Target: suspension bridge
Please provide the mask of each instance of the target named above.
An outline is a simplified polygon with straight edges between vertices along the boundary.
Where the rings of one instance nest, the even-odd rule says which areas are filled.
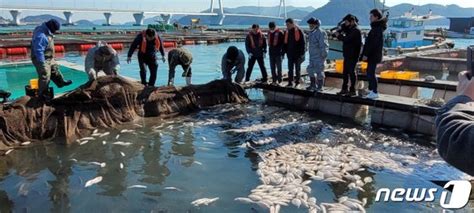
[[[280,20],[287,18],[286,1],[282,0],[279,1],[278,12],[276,16],[270,16],[254,14],[241,14],[225,13],[223,0],[210,0],[209,12],[170,11],[148,10],[126,9],[100,8],[61,7],[52,7],[40,6],[24,5],[20,6],[6,5],[0,5],[0,11],[9,11],[12,17],[11,25],[21,25],[21,17],[22,11],[55,12],[63,12],[66,21],[65,25],[73,25],[73,13],[103,13],[105,20],[104,25],[108,26],[112,24],[112,15],[115,13],[123,13],[132,14],[132,16],[135,21],[134,25],[138,26],[143,25],[144,18],[148,15],[160,15],[165,23],[170,24],[173,16],[176,15],[199,16],[208,16],[215,17],[215,25],[222,25],[226,17],[243,17],[266,18]]]

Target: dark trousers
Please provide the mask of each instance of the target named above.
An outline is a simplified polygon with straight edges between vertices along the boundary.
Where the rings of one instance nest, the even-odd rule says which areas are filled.
[[[140,73],[141,82],[143,85],[154,86],[157,78],[158,62],[157,64],[156,58],[152,58],[140,57],[138,59],[139,63]],[[146,66],[147,66],[150,73],[150,77],[148,83],[147,82]]]
[[[262,81],[266,82],[268,77],[264,62],[264,58],[262,57],[250,57],[248,63],[248,68],[246,72],[246,81],[250,81],[250,78],[256,61],[258,64],[260,68],[262,76]]]
[[[294,82],[297,84],[299,84],[301,76],[301,65],[304,61],[304,56],[300,56],[302,57],[294,58],[288,57],[288,75],[289,83],[293,83]],[[296,72],[296,77],[295,79],[294,72],[295,70]]]
[[[377,84],[378,84],[376,76],[376,73],[377,63],[374,63],[369,61],[368,63],[367,74],[368,82],[369,84],[368,89],[374,92],[374,93],[378,93],[377,88]]]
[[[275,82],[281,83],[282,81],[282,57],[279,55],[275,55],[277,56],[270,56],[270,64],[272,77],[272,81]]]
[[[357,81],[357,77],[355,69],[357,64],[357,60],[348,59],[344,59],[343,77],[343,81],[342,90],[346,91],[348,90],[348,86],[349,80],[349,78],[351,83],[350,90],[351,91],[355,91],[356,81]]]

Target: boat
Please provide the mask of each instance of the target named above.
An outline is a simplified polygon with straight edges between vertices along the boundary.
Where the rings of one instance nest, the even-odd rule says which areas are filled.
[[[465,32],[467,33],[462,33],[451,31],[447,31],[447,37],[450,38],[455,38],[470,39],[474,39],[474,27],[471,27],[469,33]]]
[[[447,37],[450,38],[474,39],[474,17],[450,17],[450,27],[448,31],[447,32]]]

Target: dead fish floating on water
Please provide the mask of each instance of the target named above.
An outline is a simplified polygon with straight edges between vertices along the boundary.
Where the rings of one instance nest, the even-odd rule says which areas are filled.
[[[93,137],[85,137],[78,140],[81,141],[86,141],[95,140],[95,138]]]
[[[106,167],[106,163],[104,161],[103,163],[97,162],[89,162],[89,164],[94,165],[100,166],[102,168]]]
[[[117,139],[117,141],[120,137],[120,134],[119,134],[117,135],[116,135],[115,139]]]
[[[14,149],[11,149],[7,150],[4,154],[5,156],[9,154],[14,151]]]
[[[120,152],[121,156],[123,157],[127,156],[122,152]]]
[[[147,187],[148,186],[140,185],[133,185],[126,188],[130,189],[137,188],[146,189]]]
[[[101,176],[99,176],[86,182],[85,185],[86,188],[98,183],[100,183],[103,179],[103,177]]]
[[[128,146],[132,145],[132,143],[128,142],[122,142],[118,141],[120,142],[114,142],[113,145]]]
[[[163,189],[167,190],[174,191],[182,191],[182,190],[176,187],[166,187]]]
[[[110,132],[106,132],[104,133],[99,136],[100,138],[110,135]]]
[[[119,132],[121,133],[132,133],[136,131],[134,130],[132,130],[124,129]]]
[[[87,140],[85,141],[83,141],[78,144],[81,146],[86,144],[90,141]]]
[[[218,199],[219,201],[219,197],[215,197],[217,198],[203,198],[196,200],[190,203],[196,207],[198,207],[202,205],[208,206],[208,205],[217,201]]]
[[[199,165],[204,165],[202,163],[198,161],[197,161],[192,162]]]
[[[123,163],[120,163],[120,169],[123,169],[124,167]]]
[[[31,144],[31,142],[30,141],[26,141],[26,142],[21,143],[21,146],[27,146]]]

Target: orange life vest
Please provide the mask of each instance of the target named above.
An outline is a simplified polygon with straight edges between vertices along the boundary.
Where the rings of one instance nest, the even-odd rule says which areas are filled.
[[[259,47],[262,47],[263,46],[264,38],[263,33],[259,30],[257,33],[257,34],[259,38]],[[251,48],[256,48],[255,42],[253,36],[254,35],[253,32],[249,32],[249,35],[248,35],[250,39]]]
[[[281,31],[278,29],[277,29],[272,33],[273,32],[269,32],[268,43],[269,44],[273,44],[273,46],[277,46],[278,44],[279,39],[279,35]]]
[[[142,35],[143,37],[142,42],[140,48],[141,53],[146,53],[147,40],[146,37],[146,31],[142,31]],[[157,51],[159,50],[161,46],[161,42],[158,36],[159,35],[156,35],[154,41],[155,43],[155,47]]]
[[[298,26],[297,28],[295,25],[294,29],[295,31],[294,30],[295,36],[295,40],[298,42],[301,38],[301,32]],[[285,44],[288,44],[288,37],[289,31],[288,29],[285,33]]]

